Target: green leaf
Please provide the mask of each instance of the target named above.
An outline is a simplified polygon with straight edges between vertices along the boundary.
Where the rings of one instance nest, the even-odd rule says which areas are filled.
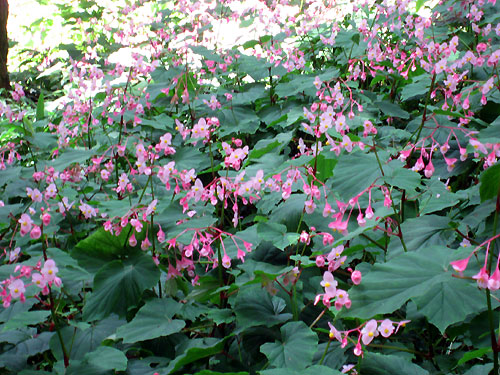
[[[424,5],[427,0],[417,0],[416,3],[416,12],[418,12],[423,5]]]
[[[443,332],[450,325],[464,320],[467,315],[480,311],[482,293],[470,282],[453,278],[449,263],[455,253],[443,246],[432,246],[423,248],[417,252],[411,252],[405,253],[382,264],[376,263],[367,274],[363,276],[363,283],[348,290],[353,305],[350,309],[340,312],[344,316],[355,317],[363,319],[368,319],[378,314],[391,313],[399,308],[410,299],[415,301],[421,312]],[[461,286],[460,281],[465,284]]]
[[[236,316],[238,327],[243,329],[260,325],[265,325],[269,327],[286,321],[292,318],[292,314],[283,312],[286,306],[285,301],[281,298],[276,296],[272,296],[259,285],[255,285],[241,289],[236,298],[234,305],[234,309]]]
[[[458,362],[457,365],[461,365],[469,361],[474,359],[481,358],[486,354],[492,352],[492,348],[490,347],[485,347],[479,349],[467,352],[466,352]]]
[[[448,326],[455,323],[461,322],[470,314],[477,314],[486,309],[484,302],[484,293],[478,289],[474,283],[464,280],[451,277],[447,277],[443,280],[437,281],[435,285],[425,294],[411,299],[417,304],[420,313],[424,314],[427,318],[429,322],[433,324],[443,333]]]
[[[169,363],[166,373],[168,374],[175,372],[182,368],[183,366],[196,361],[200,359],[210,357],[222,351],[223,350],[226,339],[222,340],[214,338],[197,338],[188,340],[183,344],[179,345],[176,349],[176,353],[182,353]]]
[[[407,85],[405,85],[401,91],[401,100],[404,101],[415,98],[422,97],[426,95],[430,86],[431,80],[428,75],[422,75],[416,78],[415,78],[413,82]]]
[[[342,375],[342,373],[331,368],[326,366],[320,365],[314,365],[302,370],[297,370],[289,368],[280,368],[264,370],[259,372],[260,375]]]
[[[132,343],[170,335],[180,331],[185,325],[184,320],[171,319],[179,311],[180,307],[179,303],[171,299],[156,299],[147,302],[138,312],[132,321],[121,327],[117,330],[116,337],[122,338],[124,343]]]
[[[429,375],[428,371],[406,359],[395,355],[385,355],[366,351],[362,363],[361,372],[372,375],[399,375],[403,374],[408,375]]]
[[[500,162],[486,169],[481,175],[480,180],[481,183],[480,188],[480,192],[481,202],[492,198],[497,196],[500,192]]]
[[[96,149],[82,149],[70,148],[72,149],[67,149],[59,156],[48,164],[53,167],[57,171],[61,171],[73,164],[77,164],[82,163],[86,161],[91,157],[96,154],[101,153]]]
[[[153,287],[159,281],[160,273],[157,267],[150,257],[141,253],[127,260],[116,260],[109,263],[104,266],[99,270],[94,279],[94,290],[85,306],[83,310],[83,316],[86,321],[101,319],[113,312],[121,316],[125,316],[129,308],[137,305],[144,290]]]
[[[5,324],[2,331],[5,331],[17,328],[25,327],[31,325],[37,324],[43,322],[47,319],[50,314],[50,310],[40,311],[28,311],[22,312],[10,318]]]
[[[207,318],[213,320],[215,324],[220,324],[233,322],[235,318],[231,309],[225,309],[215,308],[210,310],[209,310],[207,314]]]
[[[94,273],[110,261],[117,259],[119,256],[123,256],[132,253],[133,250],[128,246],[128,234],[131,227],[127,225],[121,232],[119,236],[116,236],[106,231],[101,227],[95,231],[86,238],[78,243],[71,253],[72,257],[78,260],[79,265]],[[141,238],[136,236],[139,243]]]
[[[257,142],[250,153],[248,157],[251,160],[259,158],[265,154],[270,152],[276,148],[281,152],[284,147],[286,147],[292,138],[293,134],[291,131],[287,133],[282,133],[278,134],[275,138],[269,139],[264,139]]]
[[[483,144],[488,143],[496,143],[500,142],[500,116],[499,116],[490,124],[485,128],[481,130],[477,136],[477,137]]]
[[[339,158],[338,162],[333,172],[333,188],[340,196],[342,200],[346,202],[371,185],[375,181],[382,176],[376,157],[373,153],[353,152],[347,154],[342,154]]]
[[[481,375],[488,374],[492,371],[493,367],[493,364],[491,363],[487,364],[481,365],[476,365],[472,367],[467,371],[463,374],[466,375]]]
[[[388,101],[383,101],[379,102],[374,102],[374,105],[378,107],[382,112],[384,114],[391,117],[397,117],[405,119],[409,119],[410,116],[408,112],[404,111],[399,105],[392,103]]]
[[[104,339],[114,333],[118,327],[124,324],[124,320],[120,320],[114,315],[102,320],[95,324],[91,324],[88,328],[83,329],[70,326],[63,327],[61,330],[61,335],[64,343],[72,343],[72,347],[68,348],[70,360],[82,360],[86,354],[93,351],[100,346]],[[55,358],[59,360],[63,360],[63,353],[58,335],[54,335],[50,341],[50,347]]]
[[[424,215],[411,219],[407,220],[401,224],[401,229],[406,247],[409,252],[416,251],[434,245],[443,245],[447,244],[453,231],[449,226],[450,219],[444,216],[432,215]],[[400,239],[397,237],[392,237],[388,250],[388,255],[390,259],[404,252]]]
[[[386,166],[384,179],[387,184],[409,191],[410,193],[415,192],[415,189],[420,186],[421,178],[420,174],[416,172],[409,169],[404,168],[404,164],[398,160],[393,160]]]
[[[28,357],[47,351],[49,348],[49,342],[56,332],[43,332],[33,337],[29,335],[23,340],[16,343],[16,345],[8,349],[8,345],[3,347],[3,351],[0,355],[0,367],[5,367],[12,370],[16,373],[20,370],[25,367]]]
[[[426,189],[422,190],[425,192],[421,195],[419,211],[421,217],[425,214],[439,211],[445,208],[452,207],[459,203],[459,197],[448,189],[444,182],[434,176],[429,180],[425,180]]]
[[[44,97],[43,93],[41,93],[38,99],[36,110],[36,120],[38,121],[42,120],[45,116],[45,110]]]
[[[260,349],[263,354],[265,354],[269,361],[271,366],[280,368],[284,367],[296,370],[304,369],[311,364],[318,344],[318,339],[316,334],[301,320],[296,322],[290,322],[281,327],[281,341],[277,341],[270,343],[263,344]]]
[[[127,358],[123,352],[115,348],[106,346],[101,346],[92,352],[88,353],[84,357],[84,361],[93,366],[96,366],[98,369],[106,371],[108,370],[125,371],[127,367]]]

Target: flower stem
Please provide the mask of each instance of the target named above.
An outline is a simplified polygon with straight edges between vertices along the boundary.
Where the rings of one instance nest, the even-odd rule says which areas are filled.
[[[322,365],[326,356],[327,353],[332,340],[329,340],[325,348],[325,351],[324,351],[319,363],[319,365]]]

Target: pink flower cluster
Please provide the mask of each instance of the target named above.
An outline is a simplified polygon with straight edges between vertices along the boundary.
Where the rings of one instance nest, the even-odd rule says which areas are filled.
[[[0,295],[2,298],[3,306],[6,308],[10,306],[12,299],[18,299],[22,302],[24,302],[26,298],[25,294],[27,286],[34,285],[39,288],[41,293],[46,296],[49,292],[49,288],[53,285],[60,287],[62,283],[61,279],[57,276],[58,268],[54,260],[48,258],[44,263],[43,268],[41,265],[41,261],[35,266],[23,266],[19,265],[15,268],[14,272],[20,271],[18,276],[12,277],[1,282],[1,288]],[[31,282],[27,282],[23,281],[23,278],[31,278]]]
[[[496,238],[500,237],[500,234],[499,234],[487,240],[475,248],[468,257],[451,262],[450,263],[453,269],[461,274],[466,270],[468,263],[470,259],[483,245],[487,244],[487,245],[484,263],[479,272],[471,277],[476,280],[478,287],[482,289],[488,289],[491,291],[495,291],[500,289],[500,271],[499,266],[500,260],[500,256],[497,257],[496,265],[495,268],[491,274],[488,265],[490,245]]]
[[[330,339],[335,339],[341,343],[341,347],[344,348],[348,343],[349,335],[353,332],[357,332],[358,336],[354,349],[354,354],[357,356],[363,356],[363,349],[361,343],[366,346],[370,344],[374,338],[380,335],[385,338],[390,337],[393,333],[397,333],[400,327],[403,327],[411,321],[408,320],[400,321],[399,324],[388,319],[380,320],[371,319],[360,326],[350,330],[344,331],[339,331],[329,322],[330,331],[329,335]],[[397,327],[393,327],[395,323]]]

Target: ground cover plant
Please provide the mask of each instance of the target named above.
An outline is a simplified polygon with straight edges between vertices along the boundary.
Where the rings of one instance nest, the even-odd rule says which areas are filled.
[[[332,1],[60,1],[38,0],[41,5],[54,7],[54,15],[28,26],[32,45],[16,45],[9,55],[19,64],[10,73],[12,88],[0,103],[0,246],[3,255],[0,270],[0,374],[240,374],[498,374],[500,272],[499,268],[500,156],[500,7],[493,1],[369,1],[340,5]],[[50,46],[47,36],[57,22],[65,31],[65,39]]]

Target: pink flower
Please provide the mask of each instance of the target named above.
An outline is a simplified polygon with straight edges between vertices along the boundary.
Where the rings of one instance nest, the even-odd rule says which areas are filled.
[[[32,280],[33,284],[34,284],[41,289],[45,288],[45,287],[47,283],[43,276],[39,273],[34,273],[32,276]]]
[[[41,234],[41,229],[38,225],[34,225],[30,233],[30,238],[32,239],[36,239],[40,238]]]
[[[377,322],[375,319],[371,319],[373,320],[368,321],[361,331],[362,338],[361,336],[361,338],[364,345],[368,345],[373,339],[374,337],[378,336],[379,333],[377,329]]]
[[[51,215],[48,213],[44,213],[42,216],[42,221],[44,226],[48,226],[50,223],[51,219]]]
[[[147,236],[141,243],[141,249],[145,251],[146,250],[151,246],[151,242],[149,240]]]
[[[500,271],[497,265],[495,270],[491,276],[488,281],[488,289],[492,291],[494,291],[500,289]]]
[[[486,267],[483,266],[477,274],[472,277],[472,278],[477,280],[478,287],[480,288],[484,288],[484,289],[488,287],[489,276],[487,272]]]
[[[425,168],[424,171],[425,176],[428,178],[429,178],[433,175],[434,171],[435,170],[431,160],[429,160],[429,162]]]
[[[10,251],[9,254],[9,261],[12,262],[16,261],[18,259],[20,251],[20,247],[16,247],[16,248]]]
[[[470,258],[470,256],[468,257],[460,260],[454,261],[450,263],[455,271],[459,272],[463,272],[467,267],[468,262]]]
[[[363,353],[362,348],[360,343],[358,342],[355,347],[354,349],[354,353],[356,356],[360,356],[361,354],[361,357]]]
[[[147,217],[148,216],[151,215],[151,214],[156,212],[157,204],[157,199],[154,199],[148,206],[145,213]]]
[[[316,204],[315,204],[313,199],[311,198],[305,202],[305,209],[306,213],[311,214],[313,213],[316,208]]]
[[[25,291],[25,287],[23,281],[20,279],[15,279],[8,287],[8,288],[12,297],[13,298],[17,298],[22,297]]]
[[[46,281],[49,282],[54,281],[55,278],[58,271],[58,268],[55,263],[53,259],[48,259],[45,263],[43,269],[42,267],[41,273]]]
[[[222,266],[227,269],[228,268],[230,268],[231,264],[231,260],[229,256],[226,254],[225,253],[222,259]]]
[[[20,225],[21,226],[20,231],[21,236],[23,236],[30,232],[32,228],[33,222],[33,221],[29,215],[24,213],[18,221]]]
[[[142,222],[135,218],[130,220],[130,224],[133,226],[136,231],[136,232],[140,233],[143,227],[143,226]]]
[[[392,321],[388,319],[385,319],[380,325],[378,329],[378,331],[382,336],[386,338],[390,336],[393,332],[394,331],[394,327]]]
[[[488,153],[484,145],[480,142],[475,139],[471,138],[469,141],[470,144],[473,148],[475,152],[479,151],[486,155]]]
[[[325,265],[325,260],[323,256],[319,255],[318,257],[317,255],[315,262],[317,267],[321,268],[322,267]]]
[[[353,271],[351,275],[351,279],[354,284],[355,285],[359,285],[361,283],[362,275],[360,271],[356,270],[354,271]]]
[[[157,233],[157,238],[160,243],[163,243],[165,240],[165,234],[162,229],[160,225],[159,227],[159,231]]]
[[[302,243],[310,244],[310,236],[306,231],[302,231],[299,237],[299,241]]]
[[[329,322],[328,321],[329,328],[330,326],[330,331],[329,335],[330,339],[331,339],[335,338],[337,341],[342,342],[342,340],[341,333]]]
[[[336,296],[336,287],[338,283],[337,282],[334,278],[332,273],[328,271],[326,271],[323,276],[323,280],[321,281],[320,285],[325,288],[325,293],[330,297],[328,298],[332,298]]]
[[[135,233],[133,233],[129,238],[129,244],[131,247],[135,247],[137,245],[137,241],[135,237]]]

